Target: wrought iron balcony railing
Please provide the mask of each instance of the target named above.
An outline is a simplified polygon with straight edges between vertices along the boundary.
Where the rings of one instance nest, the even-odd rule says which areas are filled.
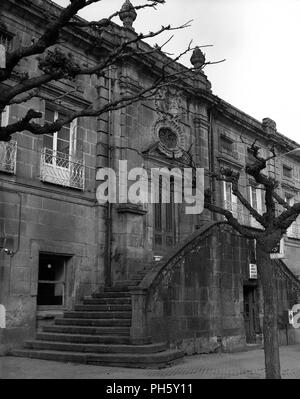
[[[0,142],[0,171],[6,172],[8,173],[15,174],[16,172],[16,162],[17,146],[17,142],[12,140],[8,142]]]
[[[41,166],[40,177],[43,182],[46,182],[73,188],[84,190],[85,176],[85,168],[84,163],[77,160],[72,159],[72,157],[67,154],[56,151],[46,148],[45,148],[41,155]]]

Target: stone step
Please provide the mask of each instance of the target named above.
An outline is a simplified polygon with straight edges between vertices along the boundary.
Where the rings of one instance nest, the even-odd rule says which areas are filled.
[[[127,344],[127,345],[131,344],[131,340],[129,336],[125,336],[109,335],[108,336],[102,335],[96,335],[78,334],[70,333],[72,334],[64,333],[42,332],[36,335],[37,340],[66,342],[79,343],[87,343],[110,344]]]
[[[131,319],[94,319],[74,318],[56,318],[55,321],[55,325],[69,325],[82,326],[86,326],[95,327],[93,326],[101,327],[99,326],[114,327],[131,326]]]
[[[104,304],[108,305],[113,304],[131,304],[131,298],[129,297],[110,298],[106,297],[101,298],[85,297],[83,300],[83,304]]]
[[[146,273],[142,273],[144,274],[136,274],[132,276],[132,280],[130,281],[134,281],[137,280],[141,281],[141,280]]]
[[[145,276],[146,274],[145,272],[144,274],[140,274],[136,275],[133,276],[133,280],[139,280],[139,282],[141,282]]]
[[[140,354],[161,352],[167,349],[167,347],[165,343],[142,345],[109,344],[83,343],[64,342],[60,342],[41,340],[29,340],[24,342],[24,348],[29,349],[49,350],[70,351],[79,352],[102,353],[123,353]]]
[[[93,354],[78,352],[55,351],[20,349],[16,349],[11,352],[13,356],[25,357],[56,361],[80,363],[87,364],[123,367],[140,368],[161,368],[170,366],[179,362],[183,358],[184,354],[182,351],[172,349],[157,353],[151,354],[107,354]]]
[[[114,311],[112,312],[121,311],[131,311],[132,307],[131,308],[131,304],[110,304],[106,305],[92,304],[84,304],[82,305],[75,305],[75,311],[100,311],[105,312],[105,311],[109,312]]]
[[[103,311],[102,312],[98,311],[67,311],[63,314],[64,318],[77,318],[94,319],[92,318],[101,319],[131,319],[131,312],[129,311],[120,311],[116,312],[110,311],[111,312],[105,311],[107,312]]]
[[[104,288],[104,294],[106,295],[108,293],[128,293],[129,295],[128,285],[125,285],[120,282],[121,283],[116,284],[115,286],[109,287]]]
[[[106,336],[107,335],[114,336],[114,335],[127,337],[130,333],[129,327],[116,327],[118,326],[110,327],[99,327],[81,326],[65,325],[67,326],[61,325],[55,325],[51,326],[47,326],[43,327],[43,332],[61,333],[72,334],[102,335]]]
[[[114,291],[108,291],[106,290],[105,292],[97,293],[92,293],[91,297],[94,298],[98,298],[102,299],[102,298],[106,299],[107,298],[130,298],[131,296],[130,292],[128,290],[126,291],[122,291],[118,290]]]
[[[124,281],[120,282],[116,282],[114,286],[114,287],[109,288],[114,290],[112,291],[116,291],[119,288],[124,290],[124,287],[126,287],[126,289],[130,289],[131,286],[137,286],[140,282],[139,280],[135,280],[131,279],[132,280],[125,281],[125,284]]]

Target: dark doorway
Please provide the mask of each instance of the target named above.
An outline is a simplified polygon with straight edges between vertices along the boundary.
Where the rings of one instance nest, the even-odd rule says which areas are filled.
[[[66,270],[66,265],[67,257],[50,254],[40,254],[39,261],[38,289],[37,300],[37,305],[41,307],[62,307],[65,303]]]
[[[246,337],[246,343],[256,343],[256,334],[260,333],[259,317],[258,304],[258,291],[256,286],[243,286],[244,302],[244,317]]]

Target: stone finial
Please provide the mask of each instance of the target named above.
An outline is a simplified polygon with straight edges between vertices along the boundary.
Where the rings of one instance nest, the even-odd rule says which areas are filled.
[[[136,10],[135,9],[129,0],[125,0],[125,2],[121,8],[119,15],[120,18],[123,23],[123,26],[128,29],[133,30],[134,30],[133,26],[132,26],[137,16]]]
[[[270,118],[263,118],[262,123],[262,128],[268,132],[276,132],[277,128],[276,127],[276,122]]]
[[[205,63],[205,55],[198,46],[196,46],[193,52],[190,60],[192,64],[196,70],[201,71],[201,70]]]

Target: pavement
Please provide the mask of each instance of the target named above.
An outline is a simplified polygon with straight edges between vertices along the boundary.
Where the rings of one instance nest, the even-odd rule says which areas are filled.
[[[140,369],[87,365],[71,363],[64,363],[52,361],[6,356],[0,358],[0,378],[3,379],[264,379],[264,356],[262,348],[248,351],[233,353],[201,354],[201,355],[187,356],[177,364],[171,367],[158,370],[156,369]],[[281,372],[283,379],[300,379],[300,345],[283,346],[280,348]]]

